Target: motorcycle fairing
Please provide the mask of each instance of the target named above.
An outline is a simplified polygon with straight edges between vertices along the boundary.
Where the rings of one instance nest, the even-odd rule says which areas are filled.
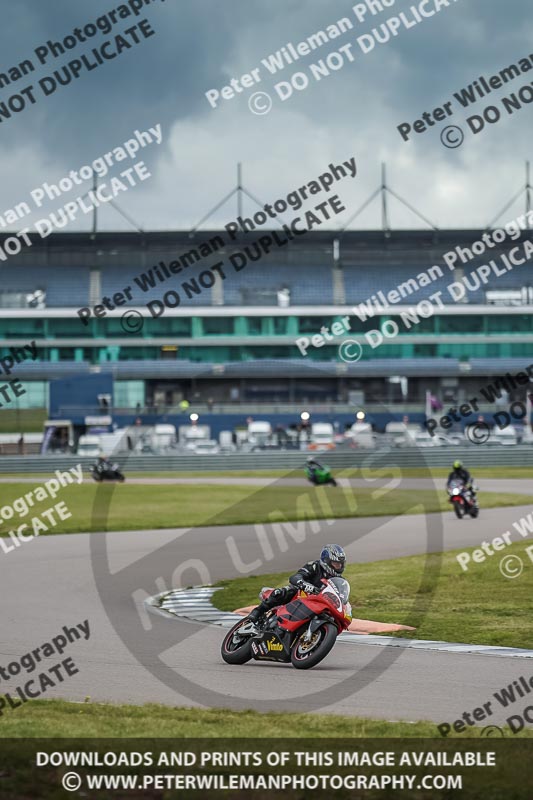
[[[285,662],[289,662],[291,658],[290,649],[274,631],[268,630],[258,636],[255,636],[252,642],[252,657],[256,660],[264,660]]]

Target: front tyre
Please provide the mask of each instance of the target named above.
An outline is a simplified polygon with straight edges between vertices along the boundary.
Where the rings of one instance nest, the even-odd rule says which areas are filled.
[[[304,632],[299,636],[293,646],[291,654],[291,663],[297,669],[309,669],[315,666],[325,658],[333,647],[337,637],[337,627],[331,623],[325,623],[315,631],[309,642],[305,641]]]
[[[463,519],[464,514],[464,510],[463,506],[459,503],[455,502],[457,503],[454,503],[454,510],[456,515],[458,519]]]
[[[236,633],[239,628],[243,626],[245,620],[243,619],[236,623],[227,634],[224,639],[221,648],[221,655],[224,661],[229,664],[243,664],[250,660],[252,655],[251,648],[251,640],[250,636],[241,637]]]
[[[339,486],[338,485],[335,479],[333,478],[330,479],[330,484],[335,487]]]

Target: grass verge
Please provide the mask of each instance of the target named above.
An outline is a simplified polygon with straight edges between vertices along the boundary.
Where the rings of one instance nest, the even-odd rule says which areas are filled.
[[[288,469],[240,470],[212,471],[208,470],[170,471],[126,471],[127,476],[138,478],[146,477],[155,478],[159,477],[172,478],[233,477],[277,478],[288,477],[304,477],[303,469],[298,470]],[[469,468],[476,478],[513,479],[533,479],[533,467],[477,467],[468,463]],[[426,467],[420,468],[404,467],[400,469],[402,477],[437,478],[446,478],[451,470],[446,467]],[[0,473],[0,477],[16,480],[21,477],[29,477],[44,480],[49,476],[49,472],[37,473],[13,473]],[[333,469],[334,474],[349,478],[362,478],[361,470],[357,468]]]
[[[317,716],[312,714],[288,713],[262,713],[251,711],[236,712],[224,709],[175,708],[154,704],[140,706],[88,703],[80,704],[57,700],[29,702],[15,712],[2,717],[2,736],[6,738],[130,738],[201,738],[205,737],[224,738],[297,738],[308,737],[310,731],[317,730]],[[336,715],[320,715],[319,730],[321,737],[392,738],[440,738],[434,722],[391,722]],[[482,728],[471,727],[460,738],[478,738]],[[533,736],[533,730],[524,729],[522,736]]]
[[[400,633],[394,635],[411,638],[526,648],[533,649],[533,630],[531,626],[531,615],[533,611],[533,564],[525,551],[528,541],[514,543],[480,563],[469,562],[467,573],[463,571],[456,559],[459,550],[428,556],[422,555],[369,563],[348,565],[344,573],[352,588],[351,599],[354,617],[416,626],[416,634]],[[257,603],[257,594],[263,585],[277,586],[287,582],[288,574],[272,574],[219,582],[224,589],[214,594],[213,603],[222,610],[231,610]],[[523,560],[523,574],[516,580],[506,579],[499,570],[501,557],[515,554]],[[416,600],[417,612],[412,612]],[[464,549],[471,553],[475,548]]]
[[[48,523],[46,531],[41,529],[41,535],[62,533],[173,528],[212,525],[250,524],[273,521],[399,515],[410,513],[449,511],[448,496],[427,490],[375,489],[349,489],[328,487],[317,491],[314,487],[280,486],[255,487],[251,486],[153,485],[104,484],[70,485],[62,489],[57,499],[65,502],[72,517],[56,524]],[[17,515],[0,523],[0,535],[7,535],[9,531],[25,522],[31,530],[31,518],[52,506],[54,501],[47,499],[29,508],[25,516]],[[531,496],[503,493],[485,493],[483,497],[483,508],[531,504]],[[0,506],[8,506],[16,499],[31,491],[31,484],[0,484]]]

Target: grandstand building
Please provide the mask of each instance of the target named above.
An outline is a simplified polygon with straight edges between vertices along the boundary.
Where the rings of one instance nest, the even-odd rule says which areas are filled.
[[[16,372],[28,390],[19,400],[21,407],[47,407],[49,382],[61,378],[108,374],[112,376],[114,407],[174,406],[184,398],[218,403],[269,402],[313,402],[346,403],[355,391],[365,402],[398,400],[398,378],[407,379],[403,400],[423,404],[426,390],[445,401],[466,398],[486,379],[521,368],[533,361],[533,271],[530,263],[510,263],[483,282],[479,268],[527,242],[527,233],[451,270],[442,256],[459,246],[467,248],[483,234],[482,230],[404,231],[311,232],[259,253],[257,233],[241,234],[232,241],[220,231],[129,233],[64,233],[39,239],[0,265],[0,347],[3,352],[35,341],[38,357],[18,364]],[[362,357],[353,363],[340,357],[339,346],[347,338],[362,343]],[[318,345],[301,346],[304,339],[310,340],[344,319],[344,332]],[[135,307],[145,316],[142,329],[129,328],[122,315]],[[189,253],[208,242],[215,243],[199,262]],[[466,286],[463,297],[452,296],[448,288],[452,281]],[[379,346],[369,345],[370,331],[386,331]],[[154,286],[135,282],[157,267],[160,274],[152,273]],[[104,306],[117,294],[123,302],[114,309]],[[422,301],[419,309],[418,322],[411,316]],[[439,293],[439,303],[428,299]]]

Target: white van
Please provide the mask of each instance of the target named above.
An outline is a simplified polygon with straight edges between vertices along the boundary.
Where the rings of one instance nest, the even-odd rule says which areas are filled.
[[[401,422],[393,421],[386,424],[385,428],[385,432],[392,446],[400,447],[405,446],[414,446],[416,442],[416,437],[422,430],[421,426],[417,424],[412,424]]]
[[[77,453],[79,456],[98,457],[101,451],[100,442],[100,437],[96,435],[84,435],[79,438],[78,443]]]
[[[373,432],[371,424],[360,421],[358,421],[345,433],[345,438],[352,441],[354,446],[365,448],[375,448],[376,444],[376,438]]]
[[[335,433],[333,425],[330,423],[319,423],[321,422],[311,424],[311,443],[308,449],[318,451],[335,449]]]
[[[176,443],[176,429],[174,425],[168,424],[156,424],[153,431],[152,437],[153,445],[156,450],[167,450]]]
[[[263,446],[267,444],[272,434],[272,430],[271,423],[266,421],[253,421],[248,424],[248,432],[247,440],[249,444],[255,447],[258,446]]]
[[[497,444],[507,446],[511,446],[516,445],[518,441],[516,431],[513,426],[509,425],[502,429],[496,428],[492,430],[491,438],[488,441],[493,444]]]

